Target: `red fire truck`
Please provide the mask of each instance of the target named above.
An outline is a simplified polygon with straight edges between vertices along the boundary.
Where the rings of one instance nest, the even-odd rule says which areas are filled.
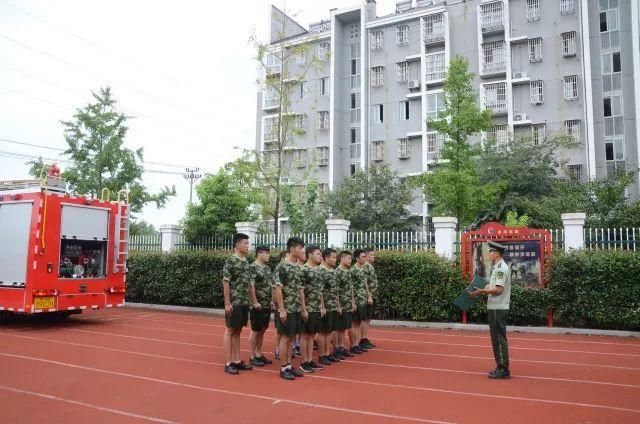
[[[59,171],[52,166],[48,176],[42,179],[14,181],[0,181],[0,312],[27,314],[52,313],[68,315],[90,309],[110,308],[123,306],[125,297],[129,233],[129,213],[128,194],[122,190],[112,201],[109,191],[104,189],[99,200],[69,193]]]

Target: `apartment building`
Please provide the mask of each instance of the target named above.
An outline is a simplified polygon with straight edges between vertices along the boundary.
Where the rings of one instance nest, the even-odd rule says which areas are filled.
[[[418,174],[436,167],[444,137],[429,128],[427,121],[438,117],[443,107],[443,82],[449,59],[461,55],[468,59],[481,107],[492,110],[493,128],[478,138],[493,137],[501,144],[507,144],[511,137],[528,136],[541,143],[546,137],[565,135],[575,139],[578,147],[558,153],[568,164],[567,172],[579,180],[604,178],[622,168],[637,169],[639,161],[640,83],[634,80],[634,73],[640,74],[640,2],[632,0],[407,0],[397,1],[395,14],[377,16],[375,1],[369,0],[352,7],[331,10],[328,18],[306,28],[272,6],[270,42],[274,48],[280,45],[278,34],[285,34],[285,49],[300,43],[312,43],[308,53],[322,59],[321,65],[309,70],[291,96],[291,108],[304,132],[297,133],[290,141],[297,160],[285,182],[296,184],[313,174],[327,190],[334,190],[348,175],[377,163],[387,163],[403,177]],[[278,108],[272,93],[261,92],[258,96],[256,150],[267,151],[274,137],[273,117]],[[429,218],[429,205],[417,191],[411,209],[418,221]],[[303,69],[309,58],[298,57],[287,65],[292,74]],[[631,196],[639,198],[640,186],[639,181],[628,190]],[[283,66],[274,60],[273,67]]]

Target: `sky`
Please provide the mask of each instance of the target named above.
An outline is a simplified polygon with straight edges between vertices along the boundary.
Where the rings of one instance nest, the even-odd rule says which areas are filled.
[[[176,187],[177,194],[162,210],[148,204],[140,217],[156,226],[179,223],[189,199],[189,184],[183,177],[184,167],[199,167],[202,172],[216,172],[219,167],[239,156],[243,149],[253,149],[255,139],[256,97],[259,67],[255,59],[255,47],[248,41],[253,33],[265,41],[271,3],[286,11],[304,26],[329,17],[329,9],[352,6],[362,0],[333,0],[326,2],[303,0],[272,1],[252,0],[226,2],[208,0],[0,0],[0,180],[28,178],[28,155],[56,159],[66,146],[60,121],[71,119],[75,110],[91,101],[91,92],[109,85],[121,111],[136,118],[128,122],[130,129],[124,145],[133,149],[144,148],[145,172],[143,182],[153,193],[166,185]],[[392,12],[395,2],[378,0],[378,15]]]

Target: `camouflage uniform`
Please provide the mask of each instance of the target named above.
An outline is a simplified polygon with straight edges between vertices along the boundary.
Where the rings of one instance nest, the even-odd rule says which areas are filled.
[[[337,312],[339,304],[340,306],[339,295],[339,286],[333,269],[321,267],[321,277],[323,284],[323,288],[322,290],[324,303],[326,311],[325,317],[321,321],[321,328],[320,332],[325,333],[329,333],[336,329],[336,322],[338,317]]]
[[[367,304],[367,315],[368,319],[372,318],[374,314],[374,306],[376,302],[378,291],[379,284],[378,283],[377,275],[374,268],[370,263],[366,263],[363,268],[367,277],[367,281],[372,298],[374,302],[371,306]]]
[[[226,323],[227,327],[237,329],[247,325],[249,308],[249,288],[252,281],[252,273],[248,261],[233,254],[225,263],[223,269],[223,281],[229,282],[230,288],[230,300],[233,307],[232,313],[226,317]]]
[[[354,265],[350,270],[353,286],[357,310],[353,317],[353,321],[358,322],[367,320],[367,303],[368,299],[366,287],[367,277],[364,267],[358,267]]]
[[[297,265],[284,260],[278,264],[274,272],[274,285],[282,288],[283,301],[284,305],[278,305],[278,309],[283,306],[287,314],[287,319],[284,324],[279,317],[279,309],[276,313],[275,322],[278,333],[290,337],[301,332],[301,305],[300,290],[302,286],[301,279],[301,268]]]
[[[336,319],[336,330],[345,330],[351,328],[352,324],[352,304],[353,288],[350,271],[338,267],[334,272],[337,287],[338,287],[340,305],[341,305],[343,309],[342,316]]]
[[[255,288],[256,298],[262,309],[258,310],[251,307],[250,314],[251,327],[254,332],[264,331],[268,328],[270,317],[270,309],[272,298],[272,273],[268,266],[263,266],[253,263],[251,269],[253,277],[252,286]]]
[[[321,301],[324,285],[323,272],[321,266],[311,267],[306,264],[302,266],[302,280],[305,296],[305,303],[306,309],[309,315],[304,326],[304,332],[310,334],[320,332],[321,308]]]

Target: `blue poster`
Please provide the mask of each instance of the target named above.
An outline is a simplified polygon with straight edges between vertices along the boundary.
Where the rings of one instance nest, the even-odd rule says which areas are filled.
[[[542,284],[541,277],[541,255],[540,242],[532,240],[524,241],[504,241],[500,240],[499,242],[507,247],[504,256],[505,261],[510,269],[511,284],[525,286],[537,286]],[[491,262],[488,255],[489,251],[487,242],[475,242],[473,245],[473,273],[489,280],[491,268]]]

